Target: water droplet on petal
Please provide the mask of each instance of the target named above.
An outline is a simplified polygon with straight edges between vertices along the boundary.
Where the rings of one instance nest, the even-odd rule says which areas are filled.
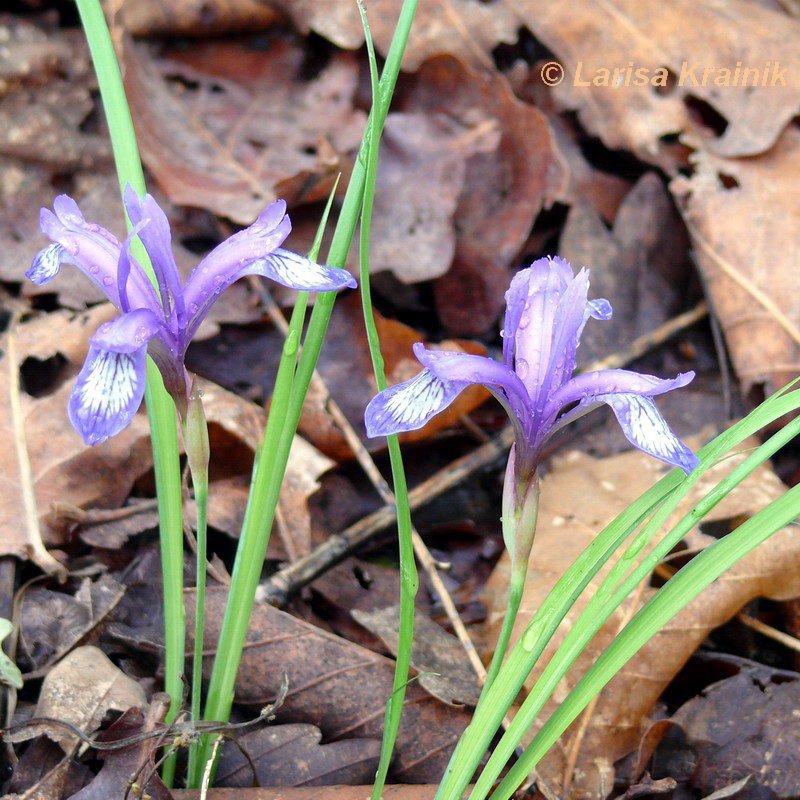
[[[113,282],[113,279],[109,276],[105,276],[102,281],[105,286],[111,286]]]
[[[515,370],[517,374],[521,380],[525,380],[528,374],[529,370],[529,366],[528,362],[524,359],[517,359],[515,366]]]
[[[190,314],[195,314],[198,312],[199,308],[198,304],[194,303],[190,303],[188,309]]]

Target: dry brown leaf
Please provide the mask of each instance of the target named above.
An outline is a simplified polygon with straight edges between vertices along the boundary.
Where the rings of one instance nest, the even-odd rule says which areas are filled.
[[[693,176],[675,178],[671,186],[688,224],[697,259],[717,315],[725,332],[736,371],[746,390],[758,383],[765,383],[767,395],[783,386],[800,371],[800,277],[797,266],[800,255],[800,141],[800,130],[794,127],[787,130],[774,148],[764,155],[738,160],[726,159],[700,149],[692,158],[695,168]]]
[[[261,708],[274,699],[280,689],[284,673],[288,679],[288,694],[277,714],[278,721],[301,722],[313,719],[327,741],[345,738],[380,738],[386,701],[392,690],[394,667],[393,661],[295,618],[269,605],[258,603],[254,609],[236,684],[236,702]],[[469,715],[462,710],[446,706],[414,684],[408,687],[397,744],[393,773],[397,781],[430,782],[440,778],[451,751],[468,722]],[[206,603],[206,647],[212,651],[219,633],[226,597],[224,589],[211,588]],[[186,595],[187,625],[191,632],[195,603],[191,592]],[[212,659],[210,655],[203,666],[209,671]]]
[[[18,648],[18,658],[26,662],[25,666],[30,671],[44,672],[48,665],[56,661],[88,636],[107,616],[116,606],[124,595],[126,587],[106,573],[95,581],[85,578],[73,596],[64,592],[58,592],[38,586],[29,587],[22,596]]]
[[[499,145],[500,133],[496,120],[485,119],[468,126],[442,113],[394,113],[386,119],[377,179],[370,256],[370,272],[391,271],[404,284],[437,278],[447,272],[453,259],[456,241],[456,223],[454,215],[465,181],[467,160],[476,153],[495,151]]]
[[[293,560],[310,552],[312,548],[311,529],[311,517],[308,505],[308,498],[320,488],[319,479],[323,473],[335,466],[334,462],[301,437],[295,436],[293,440],[276,512],[276,520],[289,560]]]
[[[0,16],[0,38],[3,42],[3,47],[0,53],[0,97],[24,85],[39,85],[58,75],[78,68],[83,59],[75,51],[75,46],[80,39],[67,32],[46,31],[18,16],[4,14]]]
[[[746,603],[758,595],[780,600],[800,594],[800,529],[786,527],[730,569],[653,637],[604,689],[590,719],[573,777],[570,797],[602,798],[604,787],[613,787],[614,762],[636,749],[649,724],[648,716],[665,687],[711,630],[734,616]],[[516,638],[562,573],[601,529],[663,474],[665,466],[635,450],[603,461],[576,451],[556,461],[552,473],[543,479],[538,531],[531,558],[525,594],[515,630]],[[764,465],[728,496],[705,520],[720,520],[752,514],[786,490],[769,466]],[[602,651],[634,609],[630,599],[613,614],[559,686],[533,729],[537,729]],[[487,622],[491,642],[495,641],[506,599],[508,560],[503,556],[487,587],[487,599],[492,610]],[[537,767],[550,785],[562,785],[569,747],[580,721],[576,722]],[[609,567],[604,567],[562,624],[525,685],[530,688]],[[747,453],[722,460],[707,473],[681,505],[678,513],[686,513],[710,488],[744,459]],[[636,608],[650,598],[656,589],[644,586]],[[743,450],[754,443],[746,440],[739,449]]]
[[[659,0],[581,0],[569,3],[553,3],[542,0],[503,0],[565,67],[566,78],[553,89],[564,107],[577,110],[583,125],[612,149],[630,150],[643,160],[671,168],[671,157],[662,138],[699,129],[685,103],[690,96],[706,102],[722,116],[728,124],[720,138],[714,138],[706,128],[706,146],[727,157],[753,155],[769,150],[800,106],[800,52],[795,44],[800,36],[800,21],[746,0],[717,0],[705,3],[675,0],[666,6]],[[734,69],[739,61],[743,67],[766,69],[768,63],[784,69],[785,86],[749,87],[696,85],[684,74],[684,87],[679,85],[683,63],[700,65],[699,78],[704,67]],[[672,72],[675,85],[661,89],[652,86],[618,85],[574,85],[579,62],[583,82],[601,69],[625,68],[628,64],[651,71],[665,66]]]
[[[130,794],[132,778],[137,778],[136,785],[140,787],[141,797],[151,800],[172,800],[172,794],[162,782],[154,764],[154,757],[160,744],[159,737],[151,737],[127,746],[98,753],[105,763],[94,779],[69,800],[109,800]],[[117,741],[140,734],[157,732],[163,729],[163,719],[169,707],[169,697],[163,693],[154,696],[153,701],[146,714],[138,707],[128,709],[104,734],[103,740],[109,742]]]
[[[451,54],[472,65],[492,69],[494,65],[490,53],[500,42],[516,42],[519,24],[511,10],[496,2],[487,3],[480,0],[444,0],[444,2],[421,3],[417,11],[403,58],[403,68],[412,72],[428,57],[445,53]],[[266,4],[284,10],[303,32],[313,30],[341,47],[352,49],[360,47],[364,41],[363,29],[357,7],[347,0],[326,0],[325,4],[313,0],[261,0]],[[402,0],[370,0],[367,10],[371,33],[376,47],[383,55],[387,53],[402,4]]]
[[[267,28],[282,20],[283,14],[256,0],[174,0],[168,4],[153,0],[116,0],[122,26],[133,36],[174,35],[185,35],[198,36],[240,32],[251,32]]]
[[[51,669],[44,679],[34,715],[38,717],[49,717],[70,723],[89,736],[98,729],[105,714],[110,710],[125,711],[133,707],[144,707],[148,701],[141,686],[115,666],[101,650],[92,646],[84,646],[74,650]],[[46,735],[58,743],[67,753],[79,744],[79,739],[64,728],[42,723],[24,728],[16,733],[7,735],[8,739],[14,742],[26,741],[40,735]]]
[[[238,42],[210,41],[195,45],[191,50],[172,53],[169,58],[158,57],[143,44],[125,43],[126,87],[133,111],[143,157],[165,193],[174,203],[203,207],[242,224],[250,224],[269,202],[280,196],[291,204],[326,199],[339,172],[348,171],[350,160],[360,142],[365,120],[364,112],[353,109],[353,98],[358,78],[358,64],[352,55],[338,52],[311,81],[301,78],[305,54],[302,49],[279,39],[264,50]]]
[[[411,666],[420,674],[419,683],[434,696],[451,705],[476,705],[480,692],[480,687],[463,646],[456,637],[448,633],[426,615],[417,613],[414,625],[414,637],[411,655]],[[366,611],[355,609],[351,613],[355,620],[379,637],[393,655],[397,654],[400,608],[398,604]]]
[[[631,188],[629,183],[620,177],[594,168],[585,158],[576,140],[576,136],[566,124],[563,118],[554,113],[548,113],[548,119],[554,140],[556,154],[562,165],[560,170],[554,170],[549,200],[571,206],[580,201],[589,202],[606,222],[612,223],[623,200]]]
[[[43,541],[51,546],[63,543],[66,532],[65,521],[51,513],[51,504],[58,502],[79,506],[100,505],[106,507],[116,507],[125,500],[134,481],[150,467],[152,456],[148,440],[148,424],[144,415],[137,415],[129,427],[107,442],[92,448],[86,446],[68,420],[66,408],[73,381],[68,380],[51,394],[41,397],[20,396],[20,412],[24,425],[24,452],[30,464],[30,475]],[[0,429],[4,429],[2,461],[8,466],[0,480],[0,526],[3,554],[29,557],[30,542],[23,521],[27,519],[25,498],[21,488],[28,483],[20,456],[22,445],[17,443],[20,426],[15,420],[9,390],[9,370],[11,365],[7,355],[0,363]],[[65,371],[75,373],[86,350],[88,337],[98,323],[114,312],[109,305],[78,315],[59,312],[34,319],[14,329],[17,364],[28,358],[47,360],[59,353],[68,361]]]
[[[376,739],[348,739],[321,744],[322,732],[314,725],[300,723],[263,727],[239,736],[238,741],[246,750],[255,765],[260,786],[323,786],[340,783],[359,785],[369,782],[374,776],[380,753],[380,741]],[[222,745],[215,781],[216,786],[249,787],[253,785],[253,773],[249,763],[239,748],[231,743]]]
[[[36,75],[37,80],[27,81],[11,80],[0,93],[0,155],[44,165],[65,172],[80,169],[95,168],[99,165],[110,165],[111,147],[107,137],[92,131],[92,125],[85,125],[96,109],[92,93],[96,84],[86,44],[78,30],[46,33],[55,50],[61,53],[50,60],[49,69]],[[15,35],[7,26],[0,25],[0,36],[5,43],[7,37],[14,39]]]
[[[764,682],[764,677],[756,672],[744,670],[737,675],[714,684],[679,708],[670,721],[685,730],[688,745],[695,751],[690,785],[704,796],[717,792],[737,781],[751,777],[756,786],[769,788],[779,798],[796,798],[800,792],[800,750],[797,745],[798,731],[798,707],[800,703],[800,682],[788,680]]]
[[[436,309],[447,331],[460,335],[476,335],[486,332],[494,325],[501,308],[510,277],[508,269],[527,239],[534,220],[543,205],[562,163],[556,156],[548,121],[543,113],[515,97],[506,78],[500,73],[489,74],[473,70],[451,57],[440,57],[427,62],[411,81],[401,101],[406,112],[437,114],[444,113],[467,130],[480,130],[481,125],[496,127],[501,133],[497,146],[489,150],[483,149],[467,159],[464,185],[455,213],[457,224],[457,245],[452,267],[435,285]]]

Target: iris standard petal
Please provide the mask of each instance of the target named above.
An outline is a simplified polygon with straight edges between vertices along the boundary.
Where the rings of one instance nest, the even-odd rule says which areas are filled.
[[[670,428],[651,398],[635,394],[615,394],[599,396],[595,400],[607,403],[614,412],[626,438],[636,447],[646,453],[683,470],[688,474],[699,464],[699,460],[689,448],[681,442]]]
[[[165,313],[165,319],[169,320],[173,306],[176,312],[178,324],[182,323],[185,318],[183,291],[172,248],[171,233],[168,219],[153,197],[149,193],[142,199],[129,183],[124,190],[124,203],[131,222],[147,252],[154,270],[159,287],[161,300]]]
[[[515,337],[525,306],[528,293],[528,286],[530,279],[530,269],[524,269],[515,274],[508,289],[505,294],[506,308],[503,327],[501,334],[503,341],[503,356],[506,366],[513,370],[514,362]]]
[[[589,283],[589,271],[583,268],[578,274],[568,281],[559,299],[552,327],[550,357],[547,363],[541,362],[536,394],[531,397],[534,407],[538,413],[542,412],[552,394],[570,378],[576,367],[576,354],[582,332],[589,315],[587,311]]]
[[[536,261],[528,269],[529,278],[526,299],[518,324],[515,337],[515,370],[525,386],[533,402],[537,402],[543,381],[551,364],[554,332],[558,321],[559,303],[572,275],[570,269],[568,278],[560,259],[543,258]]]
[[[463,382],[446,382],[441,380],[429,370],[425,369],[414,378],[391,387],[381,392],[372,399],[365,410],[366,435],[371,438],[399,433],[418,429],[424,426],[431,418],[451,404],[455,398],[467,385]]]
[[[428,350],[420,343],[416,343],[413,348],[416,356],[422,365],[444,382],[461,382],[462,388],[470,384],[480,384],[489,388],[506,408],[513,422],[517,423],[522,434],[526,435],[530,432],[531,416],[527,392],[520,378],[510,369],[503,364],[490,358],[471,354],[440,350]]]

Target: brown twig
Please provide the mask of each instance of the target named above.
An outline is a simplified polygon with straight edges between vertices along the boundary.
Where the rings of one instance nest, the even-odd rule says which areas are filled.
[[[800,640],[765,623],[743,612],[737,615],[737,620],[759,633],[797,652],[800,652]]]

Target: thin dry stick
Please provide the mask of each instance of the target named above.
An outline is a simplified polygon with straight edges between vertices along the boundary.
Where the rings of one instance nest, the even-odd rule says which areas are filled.
[[[349,555],[370,542],[395,519],[394,506],[390,504],[379,509],[355,523],[340,533],[334,534],[312,552],[275,573],[259,587],[259,598],[281,607],[295,594],[319,576]],[[467,455],[455,460],[409,492],[409,503],[411,510],[415,510],[480,470],[488,467],[505,455],[514,440],[513,428],[509,425],[496,437]],[[649,333],[635,339],[628,349],[587,365],[586,371],[621,367],[664,342],[672,336],[701,320],[708,312],[708,305],[703,301],[694,308],[666,322]]]
[[[789,335],[794,341],[800,344],[800,330],[795,325],[777,306],[774,301],[749,279],[745,276],[731,263],[716,252],[711,245],[702,235],[693,223],[686,219],[686,224],[693,238],[703,250],[717,265],[723,273],[734,281],[757,301],[776,321]]]
[[[782,644],[788,648],[800,653],[800,640],[769,625],[749,615],[742,612],[737,617],[738,620],[755,631]]]
[[[217,753],[222,740],[222,736],[217,736],[213,744],[211,754],[205,766],[201,783],[200,800],[206,800],[211,779],[211,772],[216,760]]]
[[[26,442],[24,420],[20,399],[19,372],[14,333],[9,331],[6,342],[6,358],[9,374],[8,389],[11,417],[20,482],[20,488],[24,510],[24,525],[27,532],[27,547],[30,558],[47,574],[56,577],[61,584],[66,580],[67,570],[46,549],[42,541],[34,485],[34,481]]]

